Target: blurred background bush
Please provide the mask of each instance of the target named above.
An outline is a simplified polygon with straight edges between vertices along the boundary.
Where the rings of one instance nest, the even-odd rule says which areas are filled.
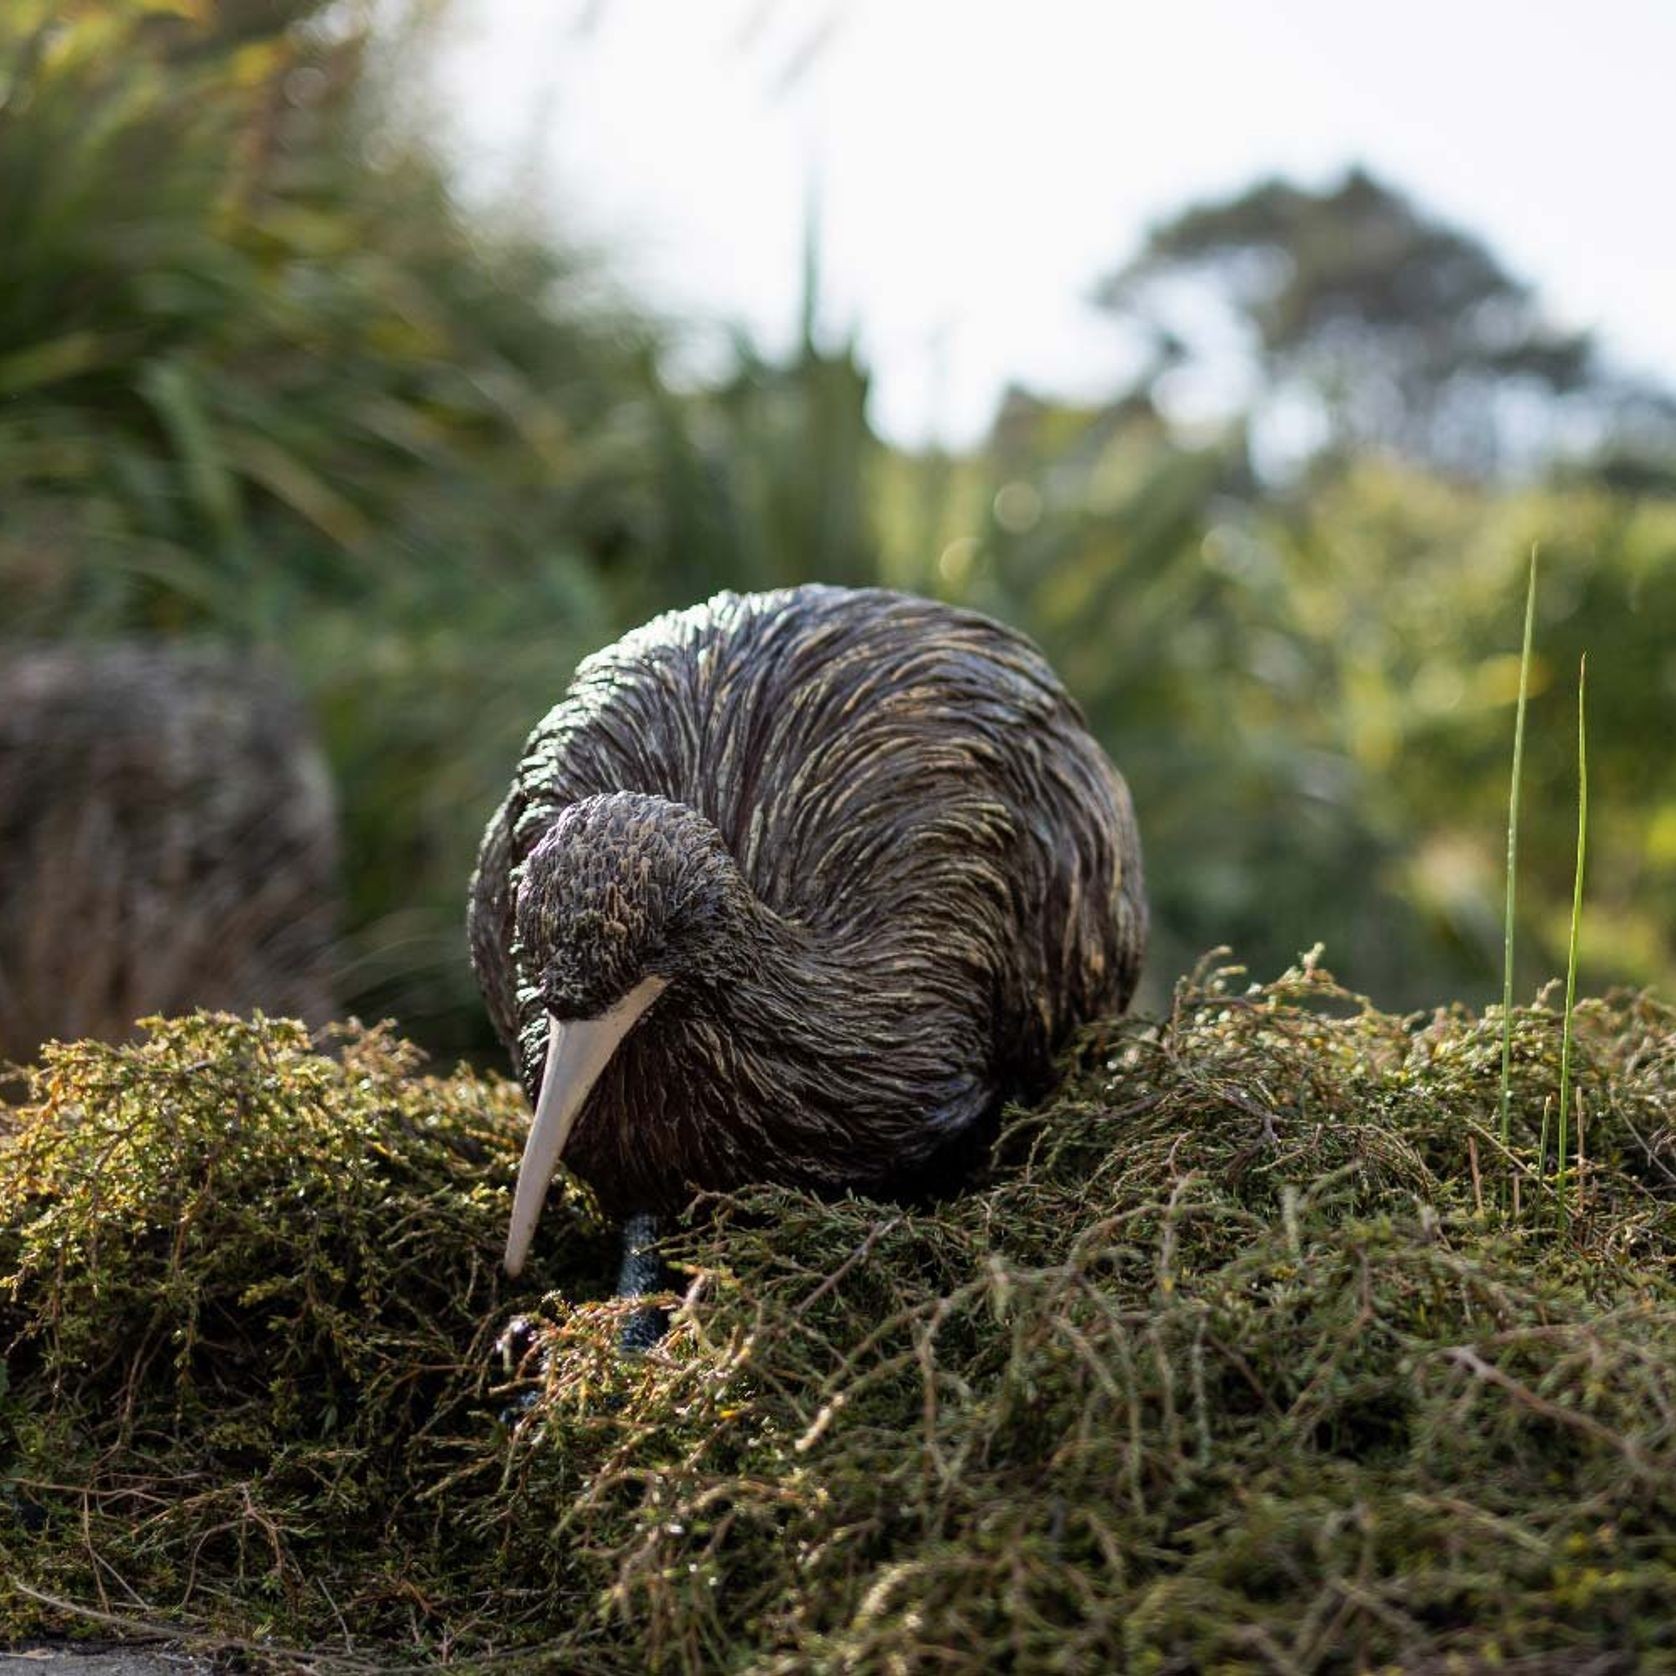
[[[670,374],[682,327],[621,296],[603,263],[547,220],[467,205],[402,90],[434,12],[292,0],[7,0],[0,26],[0,660],[54,644],[211,643],[289,670],[330,763],[341,837],[343,900],[333,982],[341,1011],[389,1016],[441,1053],[479,1052],[489,1037],[465,959],[461,907],[477,838],[535,718],[559,696],[577,657],[651,614],[728,587],[881,582],[963,602],[1021,625],[1043,643],[1134,786],[1155,904],[1151,998],[1204,947],[1225,942],[1264,974],[1320,939],[1336,972],[1390,1006],[1486,999],[1497,988],[1505,804],[1524,566],[1539,542],[1543,575],[1529,741],[1522,962],[1527,985],[1562,968],[1571,877],[1574,680],[1579,653],[1593,654],[1591,873],[1583,948],[1589,980],[1669,983],[1676,970],[1676,401],[1611,369],[1587,335],[1558,329],[1489,248],[1363,170],[1311,188],[1271,179],[1163,220],[1099,288],[1098,305],[1145,350],[1120,388],[1078,405],[1011,390],[981,443],[958,449],[888,445],[869,423],[869,373],[855,340],[821,329],[818,249],[810,239],[801,342],[768,355],[740,335],[702,378]],[[1212,427],[1172,423],[1165,394],[1208,353],[1195,327],[1219,315],[1255,346],[1239,415]],[[14,843],[0,891],[29,889]]]

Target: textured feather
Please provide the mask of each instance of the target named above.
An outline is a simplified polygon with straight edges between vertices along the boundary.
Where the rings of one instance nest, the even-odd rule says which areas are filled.
[[[469,905],[472,957],[491,1016],[533,1094],[547,1037],[542,960],[577,992],[611,998],[630,984],[661,909],[640,902],[663,878],[722,877],[710,945],[625,1041],[582,1112],[565,1161],[615,1210],[677,1207],[692,1191],[770,1179],[888,1191],[921,1173],[1010,1099],[1044,1091],[1055,1053],[1078,1024],[1127,1005],[1147,932],[1139,844],[1127,790],[1040,653],[1021,635],[976,614],[890,592],[812,586],[755,596],[727,595],[651,622],[583,663],[565,698],[534,730],[508,795],[485,834]],[[556,877],[525,878],[530,856],[546,840],[539,866]]]

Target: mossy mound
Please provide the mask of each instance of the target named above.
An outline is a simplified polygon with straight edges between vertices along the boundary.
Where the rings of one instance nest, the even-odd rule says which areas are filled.
[[[156,1025],[138,1046],[57,1048],[10,1124],[0,1157],[0,1328],[11,1383],[1,1398],[0,1609],[11,1634],[75,1628],[58,1601],[254,1649],[306,1649],[314,1666],[489,1659],[567,1671],[1096,1670],[1641,1669],[1676,1663],[1676,1012],[1639,996],[1584,1003],[1578,1021],[1586,1163],[1568,1216],[1534,1160],[1557,1080],[1560,1019],[1542,1004],[1515,1018],[1513,1152],[1496,1144],[1500,1020],[1381,1015],[1309,964],[1264,989],[1216,973],[1182,990],[1169,1017],[1095,1033],[1053,1105],[1015,1120],[971,1193],[928,1210],[765,1190],[710,1204],[670,1249],[689,1284],[667,1341],[644,1359],[617,1352],[611,1240],[576,1198],[550,1204],[526,1280],[514,1289],[496,1267],[525,1119],[516,1089],[468,1074],[428,1079],[390,1036],[354,1032],[323,1057],[295,1025],[212,1017]],[[496,1348],[519,1310],[534,1329]]]

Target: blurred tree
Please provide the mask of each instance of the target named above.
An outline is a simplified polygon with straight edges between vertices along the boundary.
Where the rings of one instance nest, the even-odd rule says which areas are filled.
[[[194,633],[281,651],[301,676],[342,784],[350,906],[344,992],[355,1007],[460,1026],[471,995],[457,922],[476,835],[528,727],[578,657],[639,607],[659,531],[657,332],[642,316],[602,303],[593,276],[560,246],[463,217],[437,167],[370,96],[357,13],[339,8],[325,29],[311,0],[235,0],[199,5],[93,0],[67,7],[27,1],[0,14],[0,586],[8,638]]]
[[[306,30],[311,1],[168,8],[110,0],[31,24],[27,7],[0,20],[0,224],[7,230],[0,294],[0,477],[10,493],[0,566],[16,566],[13,627],[175,628],[196,624],[257,637],[275,634],[299,596],[355,597],[375,574],[374,551],[431,501],[493,474],[508,497],[548,469],[555,480],[583,475],[562,439],[604,416],[644,355],[609,322],[554,315],[547,302],[572,275],[552,251],[466,228],[423,157],[398,151],[368,164],[369,125],[358,103],[360,37]],[[633,495],[602,496],[597,453],[588,468],[587,539],[605,550]],[[64,563],[39,563],[43,537]]]
[[[1154,228],[1139,254],[1101,285],[1096,298],[1106,309],[1139,323],[1156,347],[1149,385],[1179,376],[1183,365],[1215,357],[1216,323],[1232,313],[1256,366],[1256,422],[1281,416],[1288,450],[1346,457],[1368,447],[1386,448],[1434,468],[1481,477],[1542,462],[1561,451],[1602,447],[1618,425],[1631,422],[1676,447],[1676,407],[1661,393],[1620,378],[1605,367],[1590,336],[1553,326],[1529,287],[1514,279],[1481,241],[1444,223],[1362,169],[1352,169],[1338,184],[1318,191],[1271,179],[1224,200],[1191,207]]]
[[[1432,225],[1371,182],[1320,196],[1264,187],[1250,216],[1167,239],[1111,295],[1160,323],[1152,363],[1124,398],[1086,411],[1015,394],[983,452],[916,457],[882,446],[867,421],[868,375],[852,345],[819,338],[811,251],[803,341],[782,361],[737,342],[729,369],[703,389],[675,388],[659,369],[672,329],[610,296],[558,232],[460,206],[441,167],[382,97],[409,75],[360,8],[281,0],[7,0],[0,14],[0,629],[6,641],[184,633],[276,649],[300,675],[340,785],[349,904],[339,993],[447,1050],[484,1041],[459,920],[475,843],[533,721],[560,695],[578,657],[656,611],[732,587],[881,580],[966,602],[1019,623],[1043,642],[1137,789],[1156,911],[1153,998],[1203,947],[1226,940],[1264,971],[1320,938],[1347,979],[1397,1003],[1490,991],[1519,589],[1531,539],[1547,549],[1530,758],[1531,976],[1551,969],[1570,889],[1566,681],[1583,644],[1596,654],[1597,853],[1584,951],[1599,975],[1653,978],[1676,970],[1676,817],[1668,776],[1676,534],[1671,508],[1576,480],[1562,493],[1509,494],[1388,461],[1314,472],[1297,495],[1261,493],[1249,439],[1276,405],[1307,398],[1347,450],[1375,441],[1460,470],[1462,414],[1593,400],[1602,376],[1585,341],[1556,336],[1477,244]],[[1163,293],[1196,282],[1225,297],[1234,280],[1264,374],[1253,419],[1189,444],[1166,423],[1168,382],[1200,354],[1190,331],[1172,341]],[[1658,482],[1656,403],[1640,480]]]
[[[1154,913],[1151,999],[1203,948],[1226,941],[1259,972],[1277,968],[1319,938],[1347,980],[1399,1007],[1491,998],[1499,971],[1506,798],[1525,565],[1533,541],[1543,548],[1522,841],[1520,984],[1533,986],[1564,966],[1575,833],[1575,675],[1579,653],[1591,651],[1591,862],[1583,951],[1593,981],[1669,982],[1676,973],[1676,817],[1669,740],[1676,725],[1676,506],[1593,486],[1493,491],[1388,460],[1361,459],[1289,496],[1255,492],[1238,426],[1213,443],[1187,446],[1143,401],[1080,410],[1014,394],[998,422],[981,475],[968,469],[938,557],[916,581],[1024,625],[1044,644],[1136,791]]]
[[[557,233],[459,205],[444,171],[385,93],[412,59],[391,60],[387,9],[299,0],[20,0],[0,8],[0,629],[7,639],[189,634],[260,645],[283,654],[301,677],[341,784],[349,906],[341,991],[356,1010],[394,1013],[442,1047],[470,1043],[482,1032],[459,922],[476,840],[530,729],[584,653],[656,611],[732,586],[872,576],[864,376],[850,353],[805,346],[784,368],[748,355],[719,392],[677,395],[658,372],[667,327],[618,301]]]

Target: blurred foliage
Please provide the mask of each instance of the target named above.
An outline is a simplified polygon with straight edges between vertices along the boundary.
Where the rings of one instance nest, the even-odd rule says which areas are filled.
[[[1531,288],[1513,277],[1483,242],[1430,214],[1358,167],[1334,185],[1316,191],[1278,179],[1265,180],[1223,201],[1193,205],[1154,228],[1139,253],[1100,286],[1099,301],[1128,323],[1143,325],[1152,345],[1151,382],[1163,383],[1201,355],[1205,326],[1220,310],[1242,328],[1258,365],[1261,408],[1287,413],[1292,431],[1316,434],[1316,447],[1342,458],[1371,447],[1388,448],[1434,468],[1483,476],[1567,449],[1597,450],[1632,427],[1642,444],[1676,444],[1676,400],[1608,367],[1591,335],[1554,326]]]
[[[807,556],[828,573],[862,579],[869,566],[855,477],[868,442],[861,414],[865,383],[849,357],[809,353],[782,388],[748,369],[705,413],[671,395],[653,369],[659,329],[603,297],[599,277],[559,247],[461,214],[438,167],[373,94],[359,29],[309,27],[313,4],[112,4],[7,9],[0,26],[0,546],[8,635],[212,634],[275,645],[293,660],[313,700],[343,795],[352,916],[344,999],[373,1013],[395,1010],[443,1043],[469,1040],[479,1028],[459,924],[476,837],[527,731],[582,653],[655,610],[722,586],[792,580]]]
[[[1217,941],[1279,963],[1320,936],[1359,985],[1394,1005],[1429,1005],[1446,993],[1487,1000],[1500,959],[1505,816],[1525,564],[1533,543],[1543,554],[1522,837],[1522,983],[1534,984],[1563,969],[1575,842],[1575,682],[1579,656],[1589,649],[1610,691],[1591,712],[1592,802],[1602,825],[1585,895],[1584,965],[1596,978],[1668,983],[1676,971],[1676,789],[1668,741],[1676,698],[1676,500],[1633,499],[1601,488],[1484,491],[1375,459],[1330,472],[1290,494],[1255,489],[1241,431],[1189,448],[1133,403],[1087,413],[1013,398],[997,430],[992,457],[953,494],[938,559],[916,581],[1026,625],[1041,640],[1133,785],[1141,815],[1155,919],[1150,984],[1161,985]]]
[[[1321,938],[1351,982],[1395,1004],[1491,991],[1521,566],[1533,540],[1545,550],[1529,795],[1528,980],[1557,969],[1570,890],[1570,690],[1578,651],[1595,652],[1596,859],[1588,887],[1583,963],[1590,978],[1664,979],[1676,972],[1676,815],[1665,738],[1676,693],[1676,516],[1668,454],[1626,475],[1516,491],[1350,454],[1281,489],[1255,474],[1246,427],[1190,444],[1161,422],[1149,386],[1175,363],[1165,352],[1133,395],[1087,412],[1014,398],[985,449],[959,459],[886,450],[868,429],[866,372],[853,348],[821,337],[811,253],[803,336],[783,360],[738,343],[729,374],[694,392],[661,373],[672,329],[619,299],[559,232],[460,204],[418,133],[428,118],[359,10],[298,0],[15,0],[0,16],[0,632],[12,640],[162,634],[225,639],[284,655],[308,693],[340,787],[350,906],[341,999],[448,1050],[485,1045],[486,1030],[463,953],[462,900],[477,838],[533,721],[559,696],[578,656],[659,609],[730,587],[879,580],[960,600],[1015,621],[1041,639],[1131,780],[1141,812],[1155,906],[1154,998],[1199,948],[1226,941],[1267,970]],[[1506,280],[1490,256],[1405,207],[1397,224],[1428,259],[1476,252],[1475,282],[1426,306],[1474,310]],[[1290,308],[1276,356],[1352,308],[1342,301]],[[1446,370],[1460,331],[1432,322],[1437,353],[1419,365]],[[1338,297],[1329,262],[1311,280],[1317,299]]]

